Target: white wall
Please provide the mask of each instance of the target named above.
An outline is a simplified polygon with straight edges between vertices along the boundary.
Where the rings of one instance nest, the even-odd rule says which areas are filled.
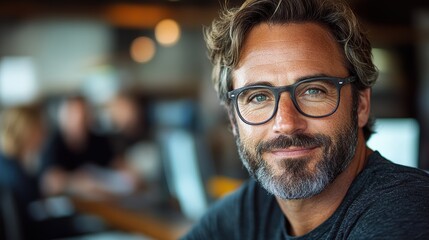
[[[3,24],[0,29],[0,57],[11,56],[26,56],[30,57],[34,60],[36,79],[40,86],[40,90],[44,92],[61,91],[77,88],[80,84],[86,71],[104,59],[109,57],[112,43],[111,31],[108,25],[95,20],[81,20],[60,18],[62,19],[42,19],[10,25]]]

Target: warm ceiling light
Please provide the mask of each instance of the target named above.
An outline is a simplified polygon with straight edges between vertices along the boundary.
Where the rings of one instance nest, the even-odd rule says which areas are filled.
[[[155,35],[156,39],[161,45],[166,46],[171,46],[175,44],[179,40],[180,36],[180,29],[179,25],[176,21],[169,19],[165,19],[158,23],[155,28]]]
[[[138,37],[132,42],[130,52],[132,59],[137,62],[141,63],[145,63],[149,61],[154,57],[156,49],[155,48],[155,44],[153,40],[147,37]]]

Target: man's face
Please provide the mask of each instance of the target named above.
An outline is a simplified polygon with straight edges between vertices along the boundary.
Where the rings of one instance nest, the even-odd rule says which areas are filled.
[[[61,112],[61,116],[60,117],[62,129],[67,135],[74,136],[84,137],[87,133],[89,116],[90,114],[87,109],[86,103],[79,100],[71,100],[65,104]]]
[[[252,126],[241,121],[235,112],[234,132],[242,161],[251,174],[272,194],[283,199],[301,199],[311,197],[319,193],[345,169],[353,158],[357,142],[358,117],[357,112],[357,104],[352,103],[351,84],[342,87],[340,104],[337,111],[330,116],[322,118],[312,118],[306,117],[299,113],[287,92],[281,94],[277,114],[268,122],[261,125]],[[300,24],[271,25],[261,24],[253,28],[248,35],[242,49],[238,66],[233,72],[233,89],[251,85],[262,85],[283,86],[292,84],[303,78],[322,75],[343,78],[349,76],[341,50],[330,33],[324,28],[319,25],[311,23],[298,23]]]

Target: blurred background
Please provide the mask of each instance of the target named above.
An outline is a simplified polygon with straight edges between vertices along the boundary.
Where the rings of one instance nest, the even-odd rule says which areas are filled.
[[[175,239],[186,231],[214,201],[239,186],[248,176],[239,159],[226,115],[220,106],[210,81],[211,65],[207,58],[202,31],[217,16],[222,0],[124,0],[54,1],[1,1],[0,6],[0,114],[4,123],[2,130],[16,128],[20,119],[28,119],[31,128],[6,134],[0,139],[5,143],[14,141],[29,148],[11,151],[4,143],[0,157],[16,159],[19,164],[0,168],[0,173],[20,182],[25,189],[37,188],[33,197],[21,197],[6,188],[4,195],[30,206],[30,213],[3,213],[1,234],[17,237],[9,239],[25,239],[23,219],[50,224],[49,219],[61,218],[65,222],[57,229],[69,229],[48,236],[40,232],[40,239],[88,235],[102,239],[113,237],[127,239]],[[369,145],[397,163],[429,170],[429,2],[422,0],[395,1],[348,0],[366,29],[373,46],[374,60],[381,73],[373,90],[372,111],[377,120],[376,127],[378,133],[371,138]],[[239,5],[243,1],[229,0],[229,6]],[[8,221],[16,215],[21,216],[15,221]]]

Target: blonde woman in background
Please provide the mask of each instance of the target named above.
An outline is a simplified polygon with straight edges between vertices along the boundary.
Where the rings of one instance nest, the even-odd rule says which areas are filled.
[[[35,201],[41,197],[38,186],[38,182],[35,173],[37,164],[36,156],[43,142],[45,130],[41,108],[37,105],[27,105],[14,107],[4,110],[0,116],[0,186],[3,191],[10,193],[13,197],[13,205],[15,205],[17,216],[10,216],[10,218],[16,217],[19,223],[21,239],[37,239],[40,234],[34,220],[29,216],[28,207],[31,202]]]
[[[69,237],[95,232],[101,230],[98,228],[83,228],[78,226],[87,223],[82,216],[73,212],[63,215],[54,214],[52,209],[48,205],[52,206],[52,199],[46,202],[40,189],[40,170],[38,156],[45,141],[46,132],[43,112],[41,106],[35,104],[31,105],[13,107],[5,110],[1,113],[0,124],[0,188],[1,192],[0,217],[0,239],[23,240],[45,240]],[[4,195],[7,195],[7,200]]]

